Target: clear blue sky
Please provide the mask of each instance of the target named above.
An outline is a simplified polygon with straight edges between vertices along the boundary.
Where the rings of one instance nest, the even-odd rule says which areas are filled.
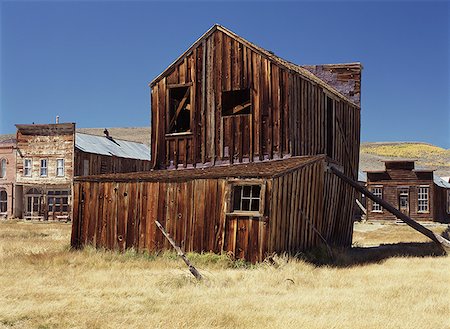
[[[150,100],[148,83],[164,69],[202,34],[215,23],[221,24],[247,39],[296,64],[333,63],[360,61],[364,64],[362,87],[362,141],[424,141],[450,149],[449,129],[450,125],[449,45],[450,39],[448,2],[302,2],[162,2],[130,1],[126,2],[88,1],[1,1],[1,88],[0,133],[14,133],[14,123],[51,123],[58,114],[63,122],[76,122],[78,127],[116,127],[149,125]]]

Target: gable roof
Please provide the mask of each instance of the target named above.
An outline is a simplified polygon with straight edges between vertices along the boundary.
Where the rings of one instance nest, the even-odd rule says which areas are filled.
[[[136,142],[110,138],[102,136],[91,135],[77,132],[75,135],[75,147],[84,152],[104,155],[143,160],[150,160],[150,149],[144,144]]]
[[[175,169],[155,170],[143,172],[136,172],[124,174],[107,174],[88,176],[81,176],[74,179],[77,181],[112,181],[116,182],[139,181],[146,181],[155,182],[159,181],[170,182],[188,181],[196,179],[238,178],[275,178],[288,173],[299,168],[313,163],[325,159],[324,155],[316,156],[298,156],[285,159],[263,161],[259,162],[245,163],[197,168],[179,170]]]
[[[218,24],[215,24],[197,40],[183,53],[160,74],[149,83],[150,88],[165,75],[187,55],[205,39],[209,37],[213,33],[218,30],[224,33],[228,36],[243,44],[264,57],[274,62],[288,70],[298,73],[304,78],[319,85],[336,96],[350,103],[355,107],[360,108],[360,106],[349,99],[337,90],[322,80],[306,69],[298,65],[283,59],[277,56],[272,52],[258,46],[250,42],[224,27]],[[360,65],[359,61],[358,63],[354,63]]]

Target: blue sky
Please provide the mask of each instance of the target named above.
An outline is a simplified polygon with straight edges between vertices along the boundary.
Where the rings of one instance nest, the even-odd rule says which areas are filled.
[[[449,29],[450,7],[448,2],[409,2],[405,1],[395,2],[237,2],[69,1],[1,1],[1,82],[0,133],[15,133],[14,123],[51,123],[58,114],[63,122],[76,122],[78,127],[117,127],[150,125],[150,100],[148,83],[164,69],[202,34],[215,23],[221,24],[247,39],[296,64],[335,63],[361,61],[364,66],[362,86],[362,141],[424,141],[450,149],[449,52],[450,33]]]

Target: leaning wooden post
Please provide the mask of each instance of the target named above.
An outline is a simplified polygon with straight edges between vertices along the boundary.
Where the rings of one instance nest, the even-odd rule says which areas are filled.
[[[177,253],[183,260],[188,267],[193,276],[198,280],[202,280],[202,276],[198,271],[190,262],[180,247],[177,246],[175,242],[166,231],[164,227],[157,221],[155,221],[155,223],[160,230],[177,252]]]
[[[353,180],[348,177],[344,174],[337,168],[333,165],[330,165],[329,168],[334,174],[360,192],[364,194],[369,198],[379,204],[388,211],[417,231],[421,233],[429,238],[433,241],[440,247],[446,251],[450,248],[450,242],[441,236],[435,233],[423,226],[400,211],[384,200],[378,197],[373,194],[368,190]]]

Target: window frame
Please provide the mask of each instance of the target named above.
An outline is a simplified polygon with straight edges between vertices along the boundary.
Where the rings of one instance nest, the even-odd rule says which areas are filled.
[[[56,159],[56,177],[65,177],[65,162],[63,158],[60,158]],[[62,168],[62,175],[59,175],[59,172],[58,172],[60,168]],[[59,167],[59,163],[60,159],[62,162],[62,166],[63,167]]]
[[[370,192],[374,195],[382,199],[383,199],[384,189],[383,190],[383,185],[373,185],[375,186],[371,186],[371,188]],[[376,213],[383,213],[383,207],[378,203],[372,200],[370,201],[372,201],[371,204],[372,204],[371,208],[371,212]],[[375,192],[375,189],[379,189],[381,193],[378,195],[379,194]],[[377,207],[377,209],[373,209],[376,207]],[[379,210],[378,208],[379,206]]]
[[[40,159],[40,165],[39,176],[42,177],[48,177],[48,159],[42,158],[44,159]],[[45,167],[43,167],[43,161],[45,161]],[[43,174],[43,169],[45,168],[45,174]]]
[[[165,108],[166,114],[166,136],[171,137],[169,136],[189,135],[193,134],[192,126],[193,128],[193,117],[194,107],[192,93],[193,95],[193,82],[178,84],[168,84],[166,91],[166,103]],[[189,94],[188,98],[190,106],[191,106],[189,124],[189,128],[187,131],[175,132],[171,131],[171,122],[173,119],[170,114],[171,100],[170,93],[172,89],[176,89],[178,88],[188,88]]]
[[[2,179],[6,178],[7,173],[6,168],[8,162],[6,158],[1,158],[0,161],[0,178]]]
[[[229,197],[227,199],[228,202],[226,216],[235,216],[258,217],[263,217],[264,215],[265,205],[266,181],[261,179],[229,179],[228,182],[228,193]],[[234,191],[236,186],[254,186],[259,184],[260,188],[259,205],[259,210],[255,211],[249,210],[250,211],[240,210],[234,210]]]
[[[430,186],[428,185],[419,185],[417,189],[417,213],[430,213]],[[426,208],[425,210],[421,209],[421,205],[420,202],[422,201],[426,201]],[[421,195],[425,195],[423,194],[425,193],[421,192],[421,189],[426,189],[426,194],[425,192],[426,198],[427,199],[421,199]]]
[[[25,158],[23,161],[23,176],[26,177],[32,177],[32,174],[33,162],[31,158]],[[29,164],[29,167],[26,165],[28,160]],[[27,168],[28,170],[28,175],[27,172]]]
[[[242,88],[244,89],[228,90],[222,90],[221,101],[221,117],[228,117],[247,116],[252,115],[253,111],[252,90],[251,88]],[[237,105],[233,107],[234,109],[243,104],[245,104],[245,106],[240,109],[237,113],[225,113],[224,108],[224,100],[228,98],[228,97],[232,98],[227,94],[238,93],[247,93],[248,91],[248,102],[242,103]],[[248,107],[248,113],[240,113],[245,111]],[[236,97],[238,96],[233,96]]]
[[[8,194],[6,190],[7,189],[0,189],[0,214],[1,213],[3,214],[8,212]],[[1,197],[1,196],[4,192],[5,197],[4,201]],[[5,208],[5,211],[1,211],[2,210],[2,206],[6,207]]]

